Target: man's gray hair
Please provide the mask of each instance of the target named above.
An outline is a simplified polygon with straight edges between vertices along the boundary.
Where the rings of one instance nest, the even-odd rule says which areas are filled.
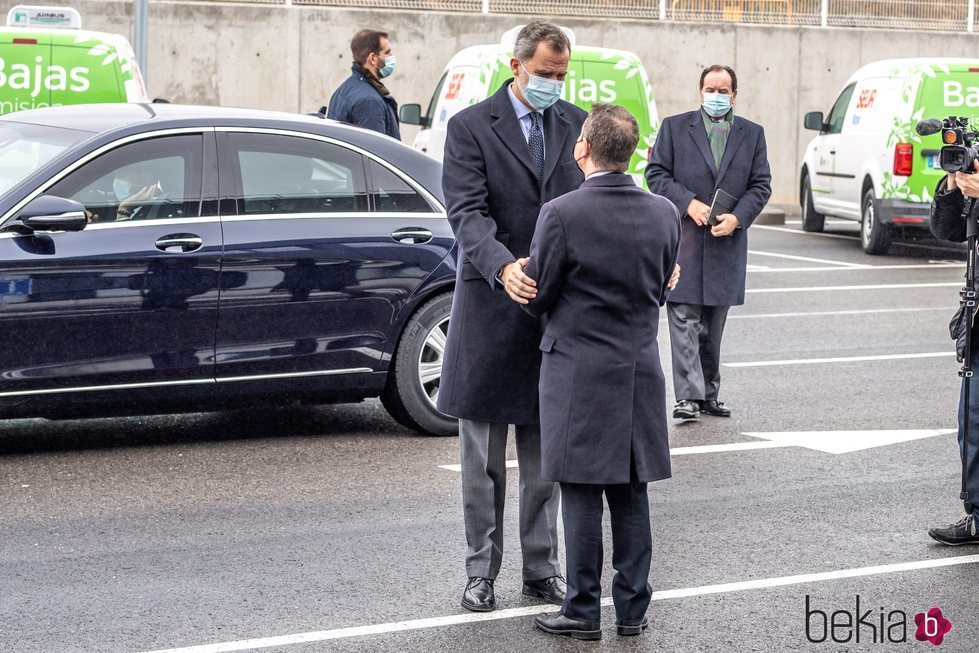
[[[623,172],[628,170],[629,164],[639,142],[639,130],[636,118],[626,109],[619,105],[596,103],[583,124],[582,136],[590,144],[592,161],[598,169]]]
[[[540,42],[546,42],[550,48],[559,53],[570,52],[571,44],[567,35],[557,26],[549,22],[538,20],[533,20],[526,24],[517,35],[514,46],[514,56],[522,62],[532,59]]]

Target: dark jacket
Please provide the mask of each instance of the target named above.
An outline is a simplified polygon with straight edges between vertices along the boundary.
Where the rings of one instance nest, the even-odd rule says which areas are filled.
[[[564,100],[544,111],[545,169],[542,184],[528,144],[522,132],[508,94],[509,80],[493,96],[456,114],[448,123],[443,168],[443,190],[450,223],[461,249],[438,403],[439,411],[461,418],[501,423],[537,424],[540,322],[522,311],[496,283],[496,274],[505,263],[527,256],[541,204],[576,189],[584,178],[573,158],[573,148],[587,113]]]
[[[663,479],[671,475],[666,406],[666,388],[657,341],[660,311],[668,296],[667,284],[676,262],[680,237],[680,216],[670,201],[637,187],[630,176],[617,173],[587,179],[580,189],[544,204],[533,240],[527,274],[538,281],[538,295],[524,309],[543,318],[545,329],[540,345],[543,355],[540,376],[542,478],[551,481],[607,485],[629,483],[632,460],[640,483]]]
[[[957,189],[947,193],[947,178],[943,178],[937,186],[930,209],[930,229],[935,237],[952,242],[963,242],[967,240],[967,220],[963,213],[968,206],[967,198]],[[972,324],[972,345],[976,347],[977,327],[976,312],[972,314],[971,320],[965,317],[965,308],[961,306],[954,315],[949,326],[951,338],[956,341],[956,353],[960,362],[964,360],[966,349],[965,337],[967,324]],[[973,287],[979,287],[979,274],[976,282]],[[972,217],[975,219],[975,210]],[[979,311],[979,306],[974,310]]]
[[[381,95],[366,78],[364,73],[355,64],[352,68],[352,75],[339,86],[329,101],[327,118],[355,125],[382,133],[398,140],[401,139],[399,124],[397,103],[391,95]]]
[[[771,194],[771,179],[763,127],[735,115],[719,170],[711,152],[700,109],[666,118],[659,131],[645,175],[650,190],[671,200],[683,218],[681,222],[682,235],[679,262],[682,271],[680,282],[670,297],[670,302],[714,306],[743,305],[747,262],[747,229],[765,206]],[[702,227],[685,215],[690,202],[694,197],[709,206],[718,187],[740,200],[732,212],[743,226],[728,237],[712,237],[709,227]]]

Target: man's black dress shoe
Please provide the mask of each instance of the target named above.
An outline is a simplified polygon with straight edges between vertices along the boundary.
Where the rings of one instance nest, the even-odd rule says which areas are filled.
[[[556,605],[563,605],[566,594],[566,583],[562,576],[554,576],[544,579],[524,582],[522,591],[524,595],[540,598],[549,603]]]
[[[973,516],[971,514],[964,517],[958,522],[943,528],[938,528],[929,530],[929,535],[937,541],[945,545],[954,546],[972,544],[979,544],[979,529]]]
[[[471,577],[468,582],[461,601],[462,606],[469,610],[479,612],[486,612],[494,610],[496,606],[494,591],[494,580],[485,578],[475,577]]]
[[[570,619],[559,613],[537,615],[535,619],[535,626],[542,631],[553,634],[571,637],[580,640],[600,640],[602,636],[600,622],[583,622]]]
[[[644,617],[640,622],[622,621],[616,620],[617,633],[622,636],[635,636],[640,635],[642,631],[648,628],[648,617]]]
[[[673,419],[693,419],[699,417],[700,410],[697,402],[690,400],[681,400],[675,405],[673,411]]]
[[[701,402],[700,407],[701,411],[707,415],[723,417],[730,417],[731,413],[731,410],[725,407],[723,403],[716,400],[710,400]]]

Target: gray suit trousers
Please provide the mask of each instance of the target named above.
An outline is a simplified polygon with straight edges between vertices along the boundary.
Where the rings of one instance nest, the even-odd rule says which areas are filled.
[[[509,425],[460,419],[460,447],[462,474],[463,507],[467,544],[466,567],[468,576],[496,579],[502,562],[504,510],[506,491],[506,449]],[[560,574],[556,523],[559,499],[559,484],[541,481],[540,426],[514,425],[519,471],[519,528],[523,562],[523,581],[539,580]]]
[[[671,343],[672,370],[676,401],[691,400],[717,400],[720,386],[720,347],[729,307],[666,303]]]

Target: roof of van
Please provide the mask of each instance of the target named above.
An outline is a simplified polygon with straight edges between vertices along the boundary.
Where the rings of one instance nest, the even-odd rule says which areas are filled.
[[[880,77],[905,76],[915,69],[927,66],[936,66],[941,65],[960,70],[965,67],[979,67],[979,59],[955,58],[943,58],[934,57],[930,58],[907,58],[883,60],[867,64],[857,70],[850,78],[848,82],[869,77]]]

